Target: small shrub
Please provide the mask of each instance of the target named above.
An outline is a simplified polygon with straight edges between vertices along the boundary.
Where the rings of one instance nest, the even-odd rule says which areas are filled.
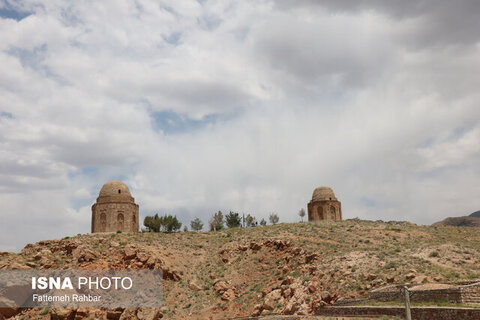
[[[429,256],[430,257],[438,257],[439,255],[440,254],[436,251],[434,251],[430,253]]]
[[[453,279],[458,279],[460,276],[460,274],[454,271],[451,271],[446,274],[446,278],[450,280]]]
[[[44,308],[40,313],[40,315],[45,315],[49,313],[50,309],[48,308]]]

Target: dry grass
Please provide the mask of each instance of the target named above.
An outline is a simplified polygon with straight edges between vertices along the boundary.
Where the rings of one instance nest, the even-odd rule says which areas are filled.
[[[478,229],[441,226],[418,226],[408,223],[398,224],[378,222],[349,220],[338,222],[300,223],[242,229],[231,229],[218,232],[200,233],[190,232],[166,233],[154,233],[90,234],[34,245],[35,252],[54,246],[59,242],[79,241],[97,252],[100,256],[89,263],[77,263],[67,252],[57,251],[51,254],[51,268],[130,268],[128,261],[124,261],[121,252],[125,246],[133,244],[138,248],[159,256],[163,265],[175,270],[182,280],[164,282],[164,297],[167,310],[167,318],[201,318],[207,316],[249,316],[262,296],[262,291],[277,286],[285,277],[290,276],[306,284],[314,280],[322,284],[323,290],[336,291],[345,297],[365,297],[369,289],[386,284],[387,277],[394,277],[395,284],[413,281],[432,282],[434,278],[442,282],[468,280],[480,277],[480,233]],[[261,243],[277,239],[289,241],[293,247],[304,249],[304,255],[297,256],[264,246],[259,251],[241,251],[237,248],[242,245],[248,246],[252,242]],[[42,268],[42,260],[34,260],[32,253],[0,255],[0,268],[8,268],[15,263],[23,265],[28,263],[35,268]],[[226,280],[235,289],[236,297],[233,301],[224,301],[213,288],[214,280]],[[320,258],[306,265],[304,256],[310,253],[317,253]],[[194,281],[203,289],[199,291],[189,290],[190,281]],[[414,271],[416,278],[408,281],[405,276]],[[119,247],[112,247],[112,243],[118,243]]]

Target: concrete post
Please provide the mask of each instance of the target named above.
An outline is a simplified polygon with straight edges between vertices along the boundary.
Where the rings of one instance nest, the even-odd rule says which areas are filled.
[[[411,315],[410,306],[410,302],[409,291],[407,287],[405,285],[404,287],[404,296],[405,302],[406,316],[406,320],[412,320]]]

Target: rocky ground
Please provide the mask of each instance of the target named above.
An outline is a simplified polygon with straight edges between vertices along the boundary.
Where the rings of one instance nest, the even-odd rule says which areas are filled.
[[[125,319],[213,319],[275,314],[293,315],[312,315],[319,308],[343,299],[367,297],[368,290],[392,283],[441,283],[475,279],[480,277],[480,234],[477,229],[442,226],[418,226],[403,222],[376,222],[349,220],[338,222],[300,223],[203,233],[187,232],[172,233],[104,234],[86,234],[60,240],[49,240],[27,245],[19,254],[0,252],[0,269],[162,269],[164,276],[164,304],[162,308],[137,310],[43,309],[0,310],[0,319],[15,316],[19,319],[96,319],[100,318]]]

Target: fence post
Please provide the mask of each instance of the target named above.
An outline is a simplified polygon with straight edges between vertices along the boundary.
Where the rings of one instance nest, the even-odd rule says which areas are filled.
[[[406,316],[406,320],[412,320],[411,315],[410,306],[410,302],[409,291],[407,287],[405,285],[404,287],[404,296],[405,302]]]

